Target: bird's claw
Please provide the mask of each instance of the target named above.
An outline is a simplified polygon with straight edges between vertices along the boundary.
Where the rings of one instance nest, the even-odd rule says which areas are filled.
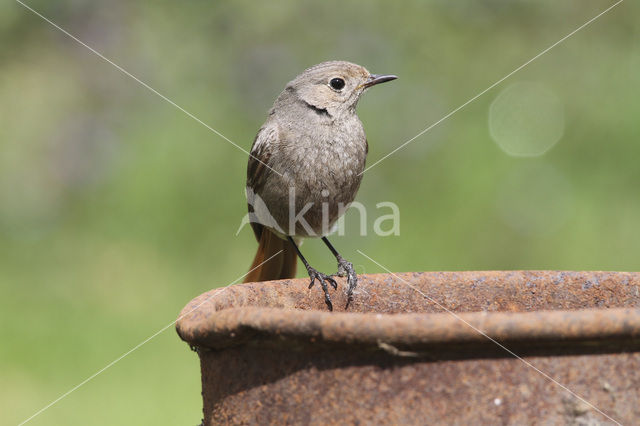
[[[357,275],[354,267],[352,263],[340,257],[338,260],[338,271],[336,275],[343,277],[346,276],[348,285],[347,292],[347,306],[353,299],[353,292],[357,285]]]
[[[337,282],[330,276],[322,273],[318,271],[311,267],[308,267],[308,272],[311,280],[309,285],[309,289],[311,289],[317,279],[322,288],[325,298],[325,302],[331,312],[333,309],[332,302],[329,294],[327,282],[335,289],[337,289]]]

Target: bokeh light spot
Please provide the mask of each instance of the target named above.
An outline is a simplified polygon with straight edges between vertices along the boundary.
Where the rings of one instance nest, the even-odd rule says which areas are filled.
[[[552,91],[540,83],[530,82],[518,82],[506,88],[495,98],[489,109],[489,129],[492,138],[503,151],[509,155],[519,157],[530,157],[542,155],[560,140],[564,132],[564,109],[561,101]]]

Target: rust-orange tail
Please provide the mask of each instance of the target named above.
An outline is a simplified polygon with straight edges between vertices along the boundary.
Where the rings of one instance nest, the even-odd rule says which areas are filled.
[[[254,282],[283,279],[294,278],[296,274],[297,256],[295,249],[291,242],[280,238],[265,227],[260,227],[259,246],[256,254],[250,269],[251,272],[246,276],[244,282]],[[259,267],[257,267],[268,259],[271,259]]]

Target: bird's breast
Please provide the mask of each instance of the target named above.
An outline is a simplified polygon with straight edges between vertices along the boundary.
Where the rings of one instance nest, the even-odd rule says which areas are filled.
[[[302,136],[297,140],[289,142],[289,146],[284,150],[292,157],[287,158],[288,167],[284,167],[292,185],[298,189],[308,197],[326,199],[327,197],[340,201],[351,202],[359,185],[366,158],[367,144],[365,135],[361,128],[351,128],[347,126],[338,126],[328,129],[320,127],[314,132]],[[323,191],[329,196],[322,195]]]
[[[285,132],[277,149],[273,154],[274,168],[283,172],[283,176],[279,178],[279,189],[272,188],[280,193],[279,201],[274,197],[267,197],[274,202],[272,208],[279,211],[281,217],[276,220],[280,223],[303,211],[305,220],[317,234],[326,234],[326,225],[331,226],[344,212],[347,206],[354,200],[362,178],[361,174],[364,169],[367,151],[367,141],[359,120],[356,125],[346,126],[318,126],[303,132]],[[296,235],[307,236],[306,230],[297,228]],[[283,196],[287,192],[286,201]],[[294,212],[290,210],[295,206]]]

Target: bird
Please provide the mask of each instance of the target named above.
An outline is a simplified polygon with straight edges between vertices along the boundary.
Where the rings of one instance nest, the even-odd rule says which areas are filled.
[[[396,75],[370,73],[365,67],[346,61],[327,61],[308,68],[288,83],[275,101],[265,122],[259,130],[251,147],[247,169],[246,191],[250,223],[258,243],[258,249],[244,282],[254,282],[292,278],[296,276],[297,257],[302,262],[310,278],[309,290],[317,280],[324,294],[324,300],[329,310],[334,310],[328,287],[338,288],[334,276],[347,277],[347,307],[353,299],[353,293],[357,285],[357,275],[352,263],[343,258],[327,238],[336,222],[354,200],[362,179],[368,150],[368,143],[363,126],[356,112],[359,99],[372,86],[397,79]],[[338,273],[330,275],[320,272],[311,266],[302,253],[299,246],[304,238],[321,238],[336,259],[338,266]]]

